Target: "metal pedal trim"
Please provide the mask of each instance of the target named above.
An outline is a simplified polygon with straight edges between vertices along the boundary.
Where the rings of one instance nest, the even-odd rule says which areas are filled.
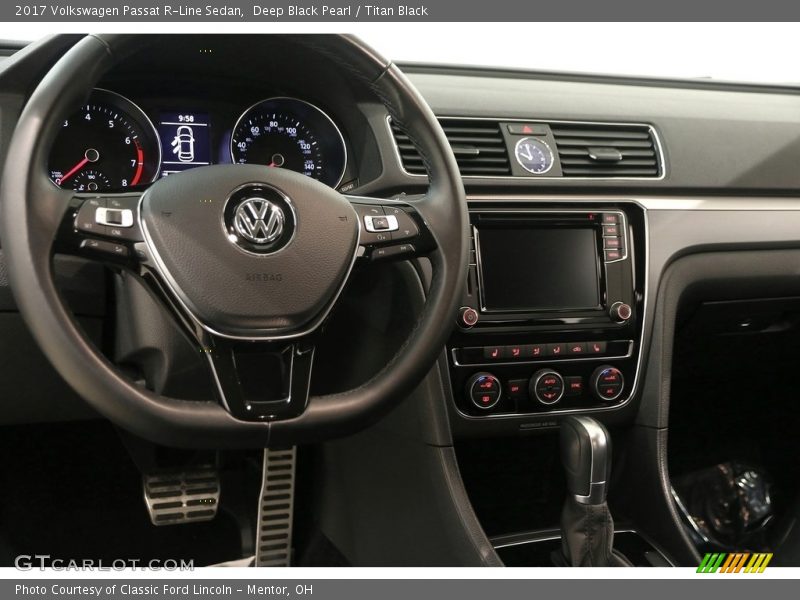
[[[292,528],[294,503],[296,462],[296,447],[283,449],[264,449],[262,483],[258,517],[258,536],[256,544],[255,567],[273,567],[290,566],[292,547]]]
[[[220,487],[219,472],[214,465],[203,465],[189,470],[161,470],[143,475],[144,498],[151,521],[156,526],[172,525],[213,520],[217,513],[220,495]]]

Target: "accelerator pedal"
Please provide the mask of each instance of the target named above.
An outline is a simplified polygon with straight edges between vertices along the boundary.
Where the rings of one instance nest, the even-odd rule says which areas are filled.
[[[292,528],[295,486],[296,458],[296,447],[282,449],[265,449],[263,459],[263,476],[258,518],[258,536],[256,543],[255,567],[271,567],[290,566],[292,549]]]
[[[144,474],[143,479],[144,495],[147,508],[152,523],[157,526],[181,524],[211,520],[216,516],[220,497],[220,481],[218,468],[213,465],[198,465],[200,466],[160,470]]]

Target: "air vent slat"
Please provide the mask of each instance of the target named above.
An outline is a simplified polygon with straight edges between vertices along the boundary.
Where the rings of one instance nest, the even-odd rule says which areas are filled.
[[[595,161],[587,156],[585,159],[578,158],[566,157],[561,157],[562,170],[566,166],[591,166],[599,168],[617,168],[621,165],[624,165],[628,167],[653,167],[653,160],[627,160],[623,157],[622,161],[604,163]]]
[[[480,153],[483,155],[487,155],[502,156],[507,162],[507,152],[505,147],[480,147]],[[398,149],[403,153],[416,153],[416,148],[410,143],[405,144],[398,144]],[[408,159],[411,159],[410,155]]]
[[[561,157],[588,157],[589,153],[588,149],[584,147],[559,147],[559,153]],[[655,152],[651,149],[647,150],[633,149],[622,149],[620,151],[623,157],[626,158],[655,157]]]
[[[598,130],[585,129],[580,127],[573,129],[566,129],[558,127],[554,127],[551,129],[555,137],[569,138],[567,137],[601,138],[634,139],[641,139],[649,141],[650,137],[648,131],[626,131],[622,130],[618,131]]]
[[[591,146],[607,146],[619,148],[637,148],[648,149],[652,148],[652,142],[645,140],[639,141],[612,139],[603,139],[603,140],[583,138],[567,139],[562,141],[558,138],[556,138],[557,145],[561,147],[578,147],[585,148]]]
[[[498,139],[489,137],[465,136],[461,135],[452,135],[445,129],[445,133],[448,139],[451,144],[460,144],[483,145],[504,145],[502,138]]]
[[[654,136],[651,127],[641,125],[607,124],[560,123],[551,125],[551,130],[555,140],[563,175],[567,177],[659,177],[662,173]],[[601,160],[601,155],[619,157],[619,160]]]
[[[446,136],[454,150],[457,164],[462,175],[475,176],[510,176],[511,172],[505,141],[497,121],[483,120],[442,119],[441,123]],[[392,130],[403,167],[407,172],[417,175],[426,175],[424,164],[416,149],[406,134],[392,123]]]
[[[601,170],[593,168],[573,168],[569,170],[569,176],[594,177],[654,177],[658,176],[659,172],[657,168],[649,169],[622,169],[620,168],[608,170],[608,169]]]

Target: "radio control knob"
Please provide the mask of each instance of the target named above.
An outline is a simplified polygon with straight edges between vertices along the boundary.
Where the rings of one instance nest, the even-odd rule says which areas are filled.
[[[548,406],[553,405],[560,401],[564,394],[565,386],[563,377],[558,373],[549,369],[543,369],[535,372],[530,381],[529,388],[529,392],[530,396],[542,404]]]
[[[609,310],[609,314],[612,320],[618,323],[623,323],[629,320],[632,315],[632,310],[630,306],[623,302],[615,302]]]
[[[604,365],[597,368],[593,373],[590,381],[592,389],[596,397],[604,401],[612,401],[616,400],[621,396],[624,386],[624,378],[622,372],[615,367],[608,365]]]
[[[499,402],[501,394],[501,384],[498,378],[487,372],[479,372],[474,375],[467,381],[466,388],[466,392],[467,396],[476,407],[483,410],[487,410],[493,408]]]
[[[477,324],[479,319],[479,314],[474,308],[470,307],[461,307],[459,310],[459,314],[458,323],[461,327],[466,328],[471,328]]]

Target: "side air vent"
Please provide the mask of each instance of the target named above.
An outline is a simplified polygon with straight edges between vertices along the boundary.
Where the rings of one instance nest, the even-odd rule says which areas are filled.
[[[486,120],[448,119],[439,119],[455,155],[461,174],[465,176],[509,176],[511,172],[506,145],[498,122]],[[406,134],[392,123],[392,130],[403,167],[409,173],[415,175],[426,175],[426,169],[420,156]]]
[[[573,123],[551,123],[551,130],[556,143],[563,176],[568,177],[658,177],[662,174],[658,154],[658,149],[650,127],[639,125],[601,125]]]

